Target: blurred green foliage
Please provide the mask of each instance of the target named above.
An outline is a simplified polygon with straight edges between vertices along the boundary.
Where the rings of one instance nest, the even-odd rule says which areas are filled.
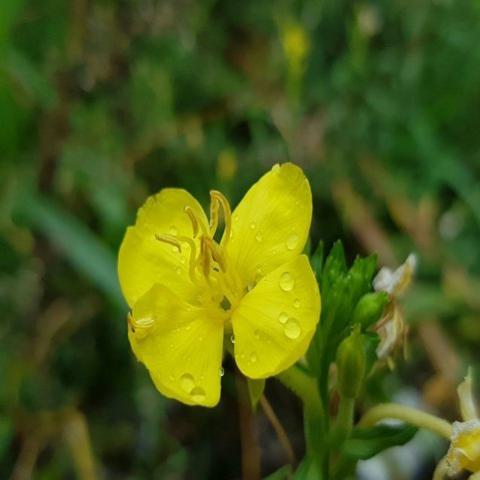
[[[3,0],[0,16],[0,478],[19,478],[21,467],[41,479],[70,478],[77,471],[89,477],[88,440],[103,477],[119,479],[240,479],[241,464],[236,397],[232,365],[227,365],[221,406],[212,411],[187,408],[162,399],[131,355],[126,336],[125,308],[116,279],[115,256],[124,231],[147,196],[166,186],[185,187],[206,203],[210,187],[224,191],[235,204],[258,176],[279,161],[291,160],[303,166],[311,181],[314,196],[313,245],[321,238],[328,247],[341,236],[349,259],[359,252],[378,254],[379,264],[397,265],[412,249],[420,253],[418,282],[403,304],[412,327],[411,360],[384,384],[378,380],[378,395],[388,397],[405,386],[418,388],[427,400],[455,417],[450,393],[466,362],[476,364],[480,337],[480,234],[480,145],[478,140],[480,92],[480,3],[475,0],[364,1],[298,0],[263,1],[205,0],[70,0]],[[295,448],[302,452],[300,412],[293,397],[271,381],[265,390],[292,436]],[[286,463],[274,434],[266,423],[260,423],[264,475]],[[432,327],[445,341],[456,361],[445,366],[437,343],[428,342]],[[76,427],[78,442],[61,442],[63,432]]]

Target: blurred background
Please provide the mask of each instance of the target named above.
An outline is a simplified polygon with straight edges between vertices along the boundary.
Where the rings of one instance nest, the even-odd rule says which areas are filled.
[[[116,253],[124,232],[147,196],[167,186],[186,187],[206,205],[210,188],[222,190],[235,205],[249,186],[275,163],[291,160],[305,168],[314,193],[313,245],[322,238],[328,249],[337,238],[343,239],[349,258],[377,251],[380,265],[397,266],[413,250],[420,256],[417,280],[401,304],[411,328],[407,363],[398,358],[395,371],[384,370],[371,388],[374,401],[399,397],[435,410],[449,419],[458,418],[455,389],[468,364],[477,365],[480,336],[480,4],[479,0],[355,1],[311,0],[117,0],[2,0],[0,20],[0,479],[239,479],[242,475],[242,443],[255,446],[253,431],[258,431],[262,475],[268,475],[288,461],[271,425],[261,411],[255,420],[238,396],[233,365],[226,363],[221,404],[213,410],[187,407],[163,398],[153,387],[144,368],[135,362],[126,337],[126,311],[116,279]],[[362,467],[367,478],[426,478],[446,446],[433,441],[423,442],[404,473],[393,453]],[[300,405],[290,393],[272,380],[266,392],[300,459],[304,448]],[[258,459],[258,450],[246,454]]]

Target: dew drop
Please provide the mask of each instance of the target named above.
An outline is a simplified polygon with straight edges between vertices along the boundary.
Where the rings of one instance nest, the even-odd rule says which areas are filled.
[[[288,314],[285,312],[281,312],[278,318],[278,321],[283,325],[287,323],[288,318]]]
[[[297,298],[296,298],[293,303],[293,304],[295,308],[299,308],[300,306],[300,300]]]
[[[181,386],[183,390],[184,390],[188,393],[191,393],[195,387],[195,384],[193,376],[187,373],[181,376],[180,381]]]
[[[179,267],[176,268],[176,273],[177,275],[181,275],[182,271],[183,270]]]
[[[259,341],[261,337],[261,332],[257,329],[256,331],[255,329],[254,335]]]
[[[233,217],[234,222],[238,222],[239,218],[238,214],[235,214]]]
[[[261,242],[263,240],[263,236],[259,231],[256,235],[256,237],[255,237],[258,242]]]
[[[290,291],[293,289],[295,282],[292,276],[289,272],[285,272],[281,275],[280,280],[280,288],[285,291]]]
[[[252,363],[256,363],[258,358],[257,359],[257,354],[254,352],[253,351],[250,355],[250,362]]]
[[[198,387],[193,388],[190,393],[192,400],[197,403],[200,403],[204,401],[206,396],[205,392],[202,388],[197,386]]]
[[[169,229],[169,234],[175,236],[176,236],[178,232],[176,227],[175,226],[171,226]]]
[[[293,233],[288,237],[286,242],[286,246],[288,250],[294,250],[298,243],[299,238],[297,234]]]
[[[225,373],[224,369],[225,368],[221,367],[219,373],[221,378],[222,377],[223,377]]]
[[[231,343],[233,344],[235,343],[235,339],[234,335],[231,335],[230,338]]]
[[[290,318],[285,325],[284,330],[285,335],[290,339],[296,339],[300,336],[301,332],[301,328],[300,327],[297,320],[293,318]]]
[[[174,253],[180,253],[180,249],[176,246],[172,246],[171,251]]]
[[[250,225],[250,227],[252,230],[256,228],[256,226],[255,222],[252,222]]]

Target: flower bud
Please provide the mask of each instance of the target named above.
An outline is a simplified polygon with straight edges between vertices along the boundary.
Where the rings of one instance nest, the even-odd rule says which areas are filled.
[[[359,394],[364,380],[366,365],[366,360],[363,337],[360,333],[360,326],[357,326],[350,335],[343,340],[338,348],[336,360],[338,372],[338,389],[341,395],[350,398],[357,398]]]
[[[376,292],[374,293],[368,293],[361,297],[356,306],[353,315],[353,324],[360,324],[362,329],[365,329],[378,321],[389,299],[387,292]]]

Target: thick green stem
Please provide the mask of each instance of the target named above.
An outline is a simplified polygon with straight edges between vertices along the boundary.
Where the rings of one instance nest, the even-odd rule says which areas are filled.
[[[337,446],[341,445],[345,440],[349,437],[353,427],[354,415],[355,399],[343,396],[340,399],[339,408],[336,421],[335,429],[333,435],[333,443]]]
[[[401,420],[421,428],[429,430],[449,440],[452,433],[452,428],[449,422],[430,414],[413,408],[397,404],[389,403],[384,404],[380,404],[372,408],[364,415],[359,423],[359,427],[367,427],[375,425],[378,422],[385,419],[396,419]]]
[[[320,473],[323,469],[322,463],[323,453],[326,449],[325,410],[320,398],[317,386],[316,380],[297,367],[294,366],[276,376],[283,384],[289,388],[302,400],[304,407],[305,440],[306,440],[307,455],[316,466],[313,467],[315,472]]]

